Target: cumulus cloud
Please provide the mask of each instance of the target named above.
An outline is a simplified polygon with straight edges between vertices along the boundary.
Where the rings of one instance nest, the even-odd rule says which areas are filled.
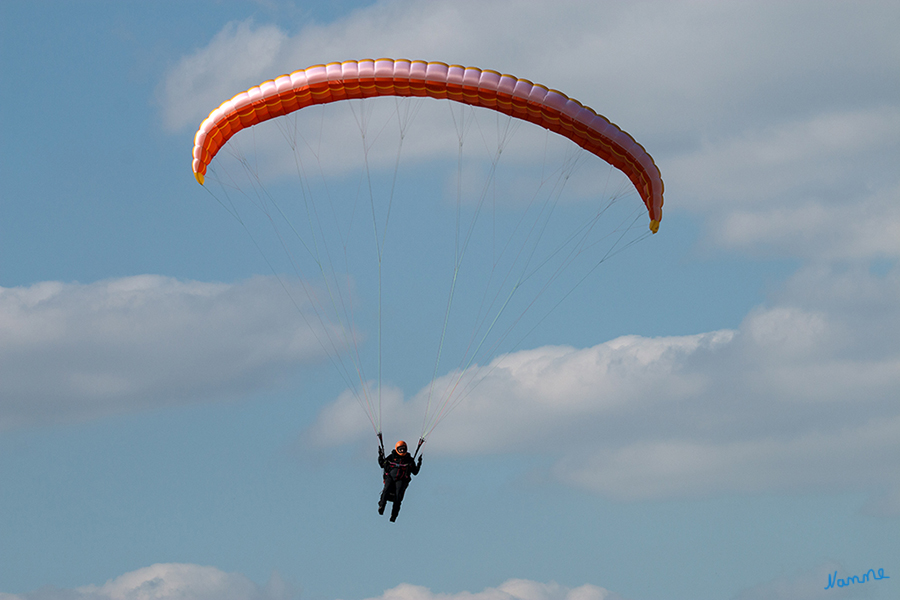
[[[127,573],[102,585],[90,585],[72,589],[62,589],[49,586],[24,594],[0,594],[0,600],[163,600],[167,599],[192,600],[288,600],[299,596],[277,574],[273,574],[266,586],[260,587],[243,575],[236,573],[227,573],[213,567],[188,564],[157,564]]]
[[[168,75],[160,91],[164,105],[164,123],[171,129],[177,129],[194,122],[198,124],[207,114],[240,91],[258,83],[259,73],[275,68],[276,57],[289,37],[275,25],[257,26],[251,21],[238,23],[233,22],[226,25],[207,46],[184,58]]]
[[[185,564],[157,564],[152,566],[127,573],[102,585],[92,585],[71,589],[44,587],[33,592],[17,595],[0,593],[0,600],[160,600],[177,598],[181,600],[288,600],[299,596],[298,592],[283,581],[276,572],[265,587],[260,587],[239,573],[227,573],[213,567]],[[511,579],[495,588],[487,588],[479,592],[435,593],[425,587],[403,583],[370,600],[626,600],[620,596],[601,587],[588,584],[575,588],[570,588],[554,583],[544,583],[521,579]]]
[[[887,158],[900,148],[900,106],[870,108],[806,116],[801,120],[773,124],[717,141],[706,140],[696,152],[673,161],[678,185],[687,187],[686,202],[717,204],[717,199],[726,196],[743,207],[755,207],[772,203],[779,192],[802,197],[817,195],[824,200],[837,201],[861,191],[848,184],[848,175],[856,171],[864,174],[855,185],[892,180]],[[693,197],[700,178],[709,197]]]
[[[228,24],[212,41],[173,67],[161,88],[164,121],[172,129],[195,125],[216,106],[236,93],[263,80],[313,64],[356,58],[391,56],[472,64],[511,73],[561,89],[605,114],[635,136],[655,155],[666,182],[670,210],[691,210],[707,220],[710,244],[734,250],[844,259],[898,256],[900,179],[895,166],[900,158],[900,112],[895,83],[900,77],[900,40],[891,26],[900,9],[894,2],[873,2],[865,10],[841,2],[765,2],[743,3],[648,2],[626,4],[575,0],[518,2],[513,12],[507,2],[443,0],[428,3],[383,0],[326,24],[308,24],[296,31],[249,21]]]
[[[810,116],[799,122],[771,125],[712,142],[706,142],[697,150],[672,158],[669,184],[684,192],[684,205],[708,215],[712,241],[718,246],[752,253],[767,252],[818,260],[863,259],[900,256],[900,181],[891,165],[900,159],[900,106]]]
[[[655,128],[684,132],[699,126],[734,119],[735,109],[753,114],[774,108],[820,112],[823,105],[854,99],[896,101],[887,73],[896,73],[897,40],[886,16],[898,9],[890,2],[878,3],[878,10],[862,11],[841,3],[831,3],[826,10],[817,2],[781,3],[777,2],[710,4],[687,2],[648,2],[633,4],[564,0],[550,4],[536,0],[517,3],[514,11],[503,1],[441,0],[425,4],[404,0],[385,0],[357,10],[328,24],[305,24],[295,32],[247,21],[228,24],[207,46],[186,57],[170,71],[164,86],[164,108],[168,123],[179,127],[203,118],[212,108],[249,85],[310,65],[341,60],[390,56],[471,64],[512,73],[558,87],[583,100],[609,101],[614,108],[650,120]],[[228,90],[212,103],[192,92],[205,89]],[[856,85],[836,88],[835,81],[852,82]]]
[[[103,281],[90,284],[46,282],[18,288],[0,288],[0,362],[4,370],[0,383],[0,428],[33,423],[64,422],[158,406],[209,399],[266,387],[303,362],[323,360],[324,350],[318,339],[326,324],[315,325],[316,321],[293,305],[277,279],[260,277],[236,284],[202,283],[148,275]],[[302,291],[293,297],[304,298]]]
[[[900,336],[900,273],[896,270],[881,278],[861,269],[812,268],[799,272],[767,306],[760,307],[747,316],[739,329],[667,338],[622,337],[590,348],[544,347],[499,357],[492,364],[440,377],[434,389],[476,383],[429,440],[430,452],[466,454],[474,446],[481,452],[527,452],[530,447],[552,448],[555,460],[548,477],[616,499],[695,497],[719,493],[795,492],[864,489],[874,495],[868,512],[881,515],[900,514],[896,491],[900,486],[900,407],[896,401],[900,383],[900,353],[895,340]],[[313,433],[317,442],[330,445],[364,437],[367,425],[346,396],[324,409]],[[405,401],[398,390],[386,396],[385,419],[403,428],[416,429],[426,408],[429,387]]]
[[[387,591],[382,595],[368,600],[623,600],[621,596],[600,587],[588,584],[575,588],[568,588],[555,583],[548,584],[522,579],[512,579],[495,588],[488,588],[480,592],[463,592],[455,594],[437,594],[425,587],[408,584],[402,584]]]

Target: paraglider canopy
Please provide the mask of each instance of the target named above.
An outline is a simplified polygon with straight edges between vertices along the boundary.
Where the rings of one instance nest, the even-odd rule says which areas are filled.
[[[308,106],[350,99],[380,96],[418,96],[445,99],[487,108],[531,122],[562,135],[611,164],[627,175],[638,191],[648,210],[651,231],[656,233],[662,218],[663,184],[658,168],[650,155],[629,135],[592,109],[558,91],[530,81],[495,71],[438,62],[383,58],[376,60],[348,61],[317,65],[270,80],[237,95],[216,108],[201,125],[196,134],[193,155],[193,171],[198,182],[204,184],[207,167],[220,148],[238,131],[264,121],[296,111]]]

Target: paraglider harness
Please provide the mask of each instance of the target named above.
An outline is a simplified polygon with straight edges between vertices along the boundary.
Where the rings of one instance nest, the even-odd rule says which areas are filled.
[[[398,480],[411,480],[409,473],[409,464],[402,464],[390,463],[398,469]],[[415,452],[412,457],[413,461],[411,464],[413,464],[423,443],[426,441],[420,437]],[[385,457],[385,451],[383,442],[382,433],[377,434],[379,440],[381,455]],[[387,495],[386,501],[394,502],[396,500],[396,496],[392,489]],[[389,477],[387,470],[385,470],[383,474],[383,479],[382,483],[386,484]],[[384,458],[387,460],[388,456]]]

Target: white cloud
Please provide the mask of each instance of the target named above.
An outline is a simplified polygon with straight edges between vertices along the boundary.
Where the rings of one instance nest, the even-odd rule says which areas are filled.
[[[700,149],[672,159],[668,185],[683,192],[683,206],[708,215],[711,239],[717,246],[747,252],[770,252],[819,260],[862,259],[900,256],[900,181],[894,166],[900,158],[900,106],[812,116],[800,122],[774,125],[703,144]]]
[[[900,418],[895,417],[882,422],[848,427],[846,431],[794,432],[788,435],[757,436],[739,441],[716,440],[698,441],[683,438],[657,442],[646,440],[584,458],[566,458],[559,463],[557,473],[564,481],[609,497],[623,499],[662,497],[695,497],[717,493],[777,491],[781,492],[832,491],[843,489],[879,490],[886,469],[895,469],[900,459],[897,436],[900,431]],[[887,477],[893,485],[897,484],[894,477]]]
[[[316,323],[309,315],[299,312],[275,278],[258,277],[235,285],[182,281],[156,276],[138,276],[86,284],[46,282],[20,288],[0,288],[0,363],[5,371],[0,381],[0,428],[26,424],[80,420],[108,414],[226,396],[271,385],[304,361],[322,360],[324,352],[307,322]]]
[[[591,348],[547,347],[518,352],[463,374],[462,383],[481,380],[428,440],[429,452],[466,454],[475,446],[479,452],[529,452],[529,448],[554,449],[552,473],[558,480],[616,499],[705,496],[718,493],[738,493],[865,490],[874,495],[868,512],[885,515],[900,513],[896,490],[900,488],[900,353],[896,343],[900,330],[900,270],[879,278],[857,268],[843,272],[819,268],[800,271],[770,305],[751,312],[738,330],[668,338],[623,337]],[[364,438],[365,424],[345,397],[325,409],[313,430],[320,444]],[[385,421],[401,429],[418,431],[428,394],[427,387],[405,403],[395,391],[384,407]],[[435,382],[438,391],[460,380],[453,372]]]
[[[182,60],[168,75],[160,91],[164,109],[163,115],[165,124],[170,129],[178,129],[196,121],[197,125],[207,114],[239,92],[261,82],[258,74],[274,68],[275,59],[287,40],[287,35],[275,26],[255,26],[251,20],[240,23],[228,23],[208,45]]]
[[[25,594],[0,594],[0,600],[166,600],[170,599],[189,600],[287,600],[299,596],[275,573],[265,587],[259,586],[241,574],[224,572],[214,567],[185,564],[156,564],[151,566],[127,573],[102,585],[90,585],[72,589],[61,589],[48,586]]]
[[[825,10],[820,2],[695,3],[658,1],[629,4],[575,0],[518,2],[513,11],[507,2],[493,0],[440,0],[423,4],[406,0],[385,0],[365,7],[327,24],[306,24],[296,32],[249,22],[228,24],[214,40],[172,69],[164,87],[164,104],[168,122],[177,127],[204,118],[214,107],[251,84],[318,63],[385,56],[453,62],[508,72],[559,88],[602,111],[614,109],[630,122],[650,121],[649,131],[686,132],[734,121],[736,113],[753,117],[772,110],[817,114],[830,105],[864,98],[870,105],[896,101],[888,73],[896,73],[897,40],[887,15],[898,11],[892,2],[872,3],[869,11],[834,2]],[[205,89],[226,90],[212,103],[192,92]],[[740,116],[731,130],[744,130],[747,122]],[[251,51],[254,60],[240,58]]]
[[[893,180],[894,176],[887,157],[895,154],[900,146],[900,106],[805,115],[802,119],[753,128],[716,141],[705,141],[697,151],[671,161],[676,178],[673,183],[685,189],[685,201],[696,208],[716,208],[724,197],[744,208],[762,207],[779,202],[778,194],[789,194],[804,200],[813,197],[842,201],[847,196],[867,191],[866,184]],[[850,174],[859,174],[858,179],[847,179]],[[696,196],[702,188],[704,196]],[[856,181],[856,188],[849,184]]]
[[[588,584],[575,588],[568,588],[555,583],[548,584],[522,579],[511,579],[495,588],[488,588],[480,592],[464,592],[453,594],[432,592],[428,588],[407,584],[402,584],[387,591],[382,595],[367,600],[621,600],[621,596],[600,587]]]
[[[190,600],[286,600],[300,596],[275,573],[264,588],[238,573],[227,573],[213,567],[185,564],[157,564],[125,574],[102,585],[92,585],[71,589],[45,587],[32,592],[18,595],[0,593],[0,600],[162,600],[169,599]],[[403,583],[370,600],[624,600],[621,596],[597,586],[588,584],[575,588],[569,588],[553,582],[544,583],[521,579],[511,579],[495,588],[487,588],[479,592],[435,593],[425,587]]]

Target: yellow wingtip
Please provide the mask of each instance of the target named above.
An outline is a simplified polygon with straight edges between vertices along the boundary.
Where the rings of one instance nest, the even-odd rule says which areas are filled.
[[[652,233],[657,233],[660,224],[658,220],[651,220],[649,227]]]
[[[204,185],[204,183],[205,179],[203,174],[195,171],[194,175],[200,185]]]

